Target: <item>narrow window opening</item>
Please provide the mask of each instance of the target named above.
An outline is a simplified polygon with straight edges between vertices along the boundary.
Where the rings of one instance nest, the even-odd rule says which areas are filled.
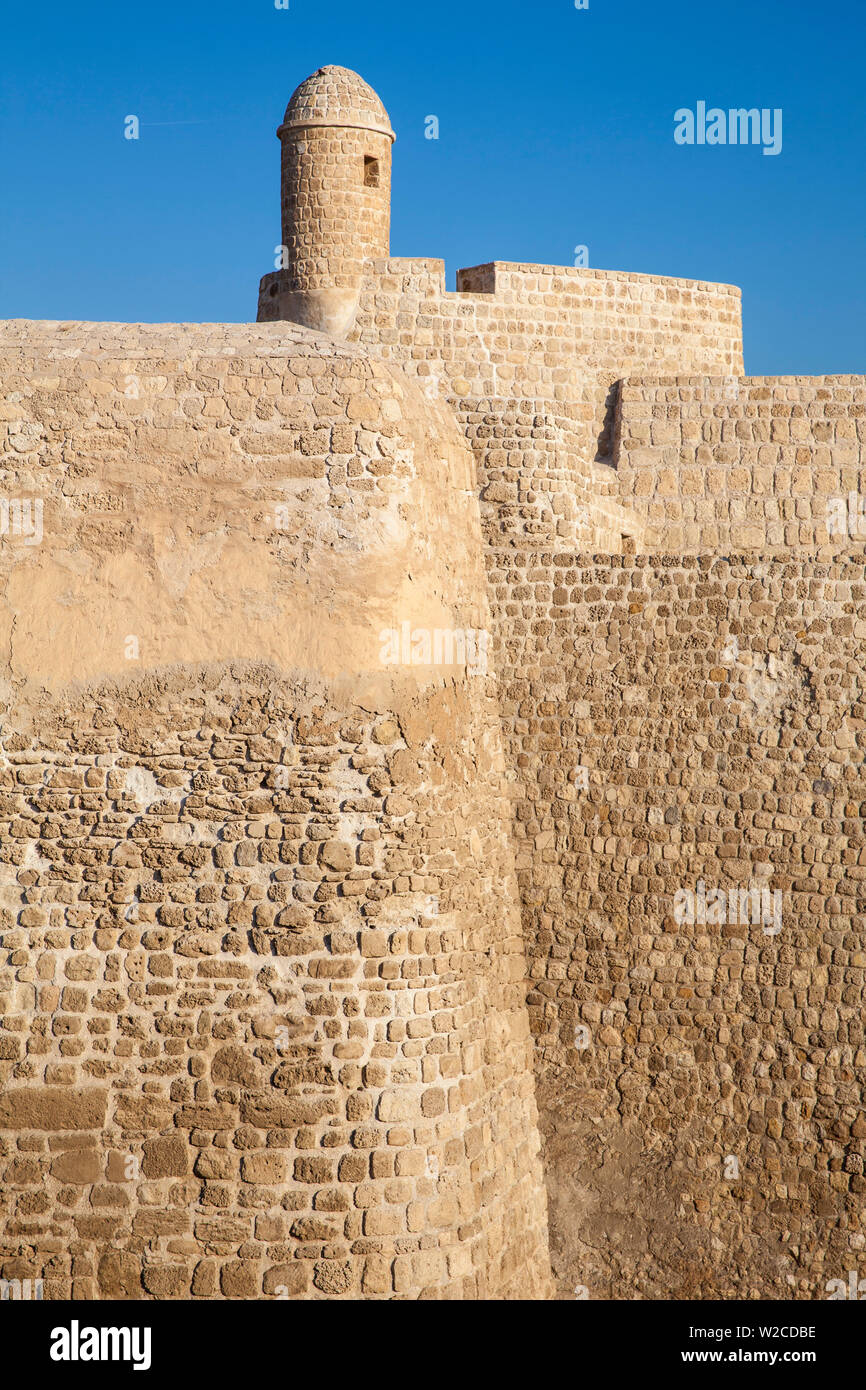
[[[368,187],[378,187],[380,182],[379,165],[379,161],[376,157],[364,156],[364,185]]]

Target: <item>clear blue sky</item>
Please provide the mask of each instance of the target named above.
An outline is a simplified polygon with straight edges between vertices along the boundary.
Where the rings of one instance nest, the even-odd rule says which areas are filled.
[[[450,287],[457,268],[495,259],[572,265],[575,245],[587,244],[591,266],[731,282],[743,288],[748,373],[866,372],[865,0],[725,0],[593,0],[580,12],[571,0],[291,0],[287,11],[267,0],[150,0],[146,3],[41,3],[4,8],[0,105],[0,317],[162,321],[243,321],[255,318],[258,277],[273,268],[273,247],[279,240],[279,147],[274,132],[296,83],[327,62],[355,68],[380,92],[396,130],[392,253],[445,257]],[[783,108],[783,149],[775,158],[752,146],[678,146],[673,141],[674,111],[702,100],[715,107]],[[424,139],[424,118],[435,113],[440,119],[440,140]],[[140,117],[140,141],[123,139],[124,117]]]

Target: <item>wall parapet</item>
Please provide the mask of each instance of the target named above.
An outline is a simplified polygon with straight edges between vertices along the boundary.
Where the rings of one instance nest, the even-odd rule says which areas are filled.
[[[594,281],[652,285],[728,295],[738,300],[742,299],[740,288],[731,284],[649,274],[596,268],[493,261],[472,267],[458,269],[457,275],[457,291],[496,293],[497,288],[512,288],[522,281],[552,279],[577,283]]]
[[[866,378],[854,375],[769,377],[685,375],[625,378],[618,393],[615,429],[617,472],[621,482],[621,500],[636,509],[647,523],[647,544],[662,551],[793,550],[833,553],[866,543],[866,520],[848,499],[866,498]]]

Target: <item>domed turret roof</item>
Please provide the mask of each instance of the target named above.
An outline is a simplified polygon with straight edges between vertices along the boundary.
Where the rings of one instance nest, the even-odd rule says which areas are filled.
[[[278,134],[289,128],[301,128],[313,125],[367,129],[395,138],[386,109],[375,91],[354,71],[340,66],[325,66],[307,78],[295,91],[289,102]]]

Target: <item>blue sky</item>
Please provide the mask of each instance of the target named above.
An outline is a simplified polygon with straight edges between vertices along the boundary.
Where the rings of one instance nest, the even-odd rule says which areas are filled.
[[[381,94],[396,130],[392,254],[445,257],[450,288],[457,268],[495,259],[572,265],[576,245],[588,245],[591,266],[729,282],[742,286],[748,373],[866,372],[866,179],[864,171],[866,21],[863,0],[809,4],[799,0],[733,0],[714,6],[691,0],[591,0],[583,11],[570,0],[440,0],[293,0],[281,11],[269,0],[189,0],[76,4],[45,0],[4,10],[0,102],[0,317],[162,321],[241,321],[254,319],[258,278],[271,269],[279,231],[279,146],[274,133],[294,86],[321,64],[338,63],[358,70]],[[707,106],[783,109],[783,148],[774,158],[755,146],[678,146],[673,139],[675,110]],[[123,139],[124,118],[133,113],[142,121],[139,141]],[[440,140],[424,139],[426,115],[440,120]]]

